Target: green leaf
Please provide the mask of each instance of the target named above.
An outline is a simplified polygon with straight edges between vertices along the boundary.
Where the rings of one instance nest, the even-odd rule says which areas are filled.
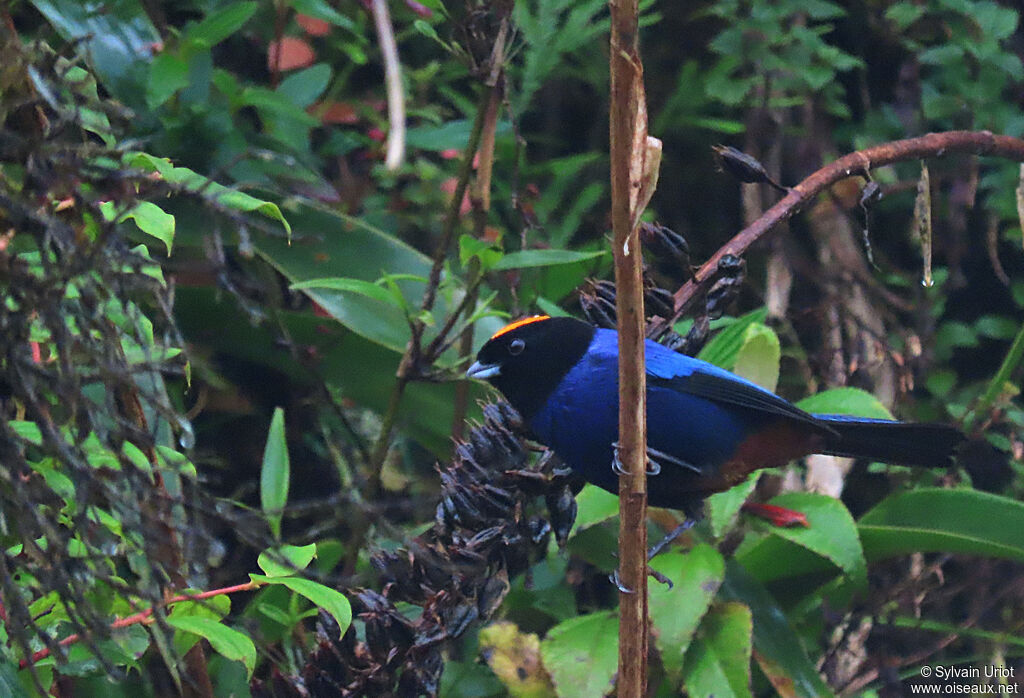
[[[971,489],[949,489],[923,488],[891,495],[861,518],[858,527],[866,557],[870,562],[912,552],[952,552],[1024,561],[1024,503],[1004,497]]]
[[[330,66],[325,63],[318,63],[296,72],[284,79],[277,88],[277,92],[284,96],[297,107],[302,108],[307,107],[320,97],[326,88],[330,80],[332,72]]]
[[[29,698],[30,695],[22,685],[18,678],[16,665],[5,659],[0,660],[0,695],[6,696],[10,698]],[[47,681],[43,680],[43,686],[47,685]]]
[[[8,422],[8,426],[14,431],[16,435],[32,444],[37,446],[42,445],[42,437],[40,428],[36,422],[23,420],[12,420]]]
[[[774,391],[778,382],[781,353],[780,343],[775,331],[766,325],[754,322],[748,325],[743,335],[742,344],[737,354],[732,370],[737,374],[770,391]]]
[[[138,0],[120,0],[104,3],[102,9],[94,3],[77,0],[32,0],[32,3],[61,36],[70,42],[79,41],[81,54],[86,56],[108,89],[126,104],[136,103],[146,76],[145,61],[152,55],[153,47],[160,43],[161,37],[147,15],[142,3]]]
[[[316,555],[317,547],[315,543],[304,546],[283,545],[263,552],[258,556],[258,564],[268,577],[281,577],[293,575],[307,567]]]
[[[803,399],[796,403],[797,407],[808,412],[818,414],[832,414],[856,416],[881,419],[893,419],[892,413],[874,396],[867,392],[857,388],[847,387],[829,389]]]
[[[618,643],[618,619],[613,611],[603,611],[569,619],[550,629],[541,644],[541,653],[544,665],[551,677],[559,696],[603,696],[613,688],[613,682],[617,669]]]
[[[238,31],[252,16],[258,7],[258,2],[238,2],[214,11],[209,14],[201,21],[187,30],[185,37],[207,48],[214,46]]]
[[[280,222],[290,237],[291,227],[278,206],[272,202],[261,200],[244,193],[230,189],[211,180],[187,168],[173,166],[169,159],[156,157],[143,152],[132,152],[125,155],[125,162],[127,166],[158,173],[166,182],[179,186],[186,191],[212,199],[223,206],[244,212],[255,212]]]
[[[155,57],[149,68],[149,78],[146,83],[146,101],[150,109],[156,109],[170,99],[175,93],[189,85],[189,70],[187,62],[172,53],[164,52]]]
[[[290,464],[284,428],[284,410],[278,406],[274,411],[269,430],[262,463],[260,484],[261,506],[267,518],[275,539],[280,539],[282,514],[288,498],[290,474]]]
[[[340,636],[344,634],[350,625],[352,620],[351,606],[348,600],[341,592],[314,581],[294,576],[282,577],[273,577],[255,574],[249,574],[252,581],[261,583],[282,585],[306,598],[316,606],[322,609],[334,617],[340,628]]]
[[[744,482],[729,489],[712,495],[705,500],[705,507],[714,538],[721,538],[736,518],[741,508],[755,488],[760,476],[760,472],[754,472],[749,475]]]
[[[862,586],[866,584],[866,563],[857,528],[850,513],[840,501],[832,497],[806,492],[789,492],[771,499],[771,504],[805,513],[810,527],[768,527],[768,535],[750,543],[745,542],[737,552],[736,558],[762,582],[795,574],[795,566],[791,567],[783,540],[796,544],[828,560],[853,578],[855,583]]]
[[[459,254],[460,264],[465,267],[474,256],[479,260],[482,271],[489,271],[501,259],[503,254],[501,250],[496,248],[494,243],[478,239],[468,235],[462,235],[459,241]]]
[[[724,578],[724,561],[720,553],[712,546],[700,543],[687,553],[671,552],[655,557],[650,566],[672,581],[673,587],[662,584],[651,585],[649,601],[650,614],[655,636],[655,643],[660,653],[666,671],[678,681],[682,676],[685,654],[693,635],[710,605]]]
[[[375,283],[358,279],[336,277],[332,278],[312,279],[291,284],[291,290],[307,290],[314,289],[352,292],[378,301],[385,304],[399,307],[392,292]]]
[[[500,270],[550,266],[575,263],[597,258],[606,254],[604,250],[599,251],[585,252],[554,249],[536,249],[509,253],[494,265],[493,269]]]
[[[618,515],[619,511],[618,497],[602,489],[587,483],[576,497],[577,507],[577,515],[574,522],[573,530],[571,535],[575,535],[585,529],[608,520]]]
[[[732,369],[743,345],[747,328],[754,323],[762,323],[767,317],[767,308],[759,308],[738,318],[712,338],[698,354],[698,358],[723,368]]]
[[[992,315],[984,315],[975,322],[975,328],[980,335],[995,339],[1006,340],[1013,339],[1016,335],[1020,328],[1020,323],[1009,317]]]
[[[685,684],[688,694],[695,698],[706,696],[720,698],[751,696],[750,685],[750,671],[752,616],[749,608],[740,602],[729,602],[713,608],[704,618],[696,638],[690,646],[685,659]]]
[[[171,614],[167,619],[167,624],[178,630],[195,634],[207,640],[216,652],[229,659],[242,662],[250,679],[254,670],[257,656],[256,649],[251,639],[244,634],[210,618],[195,616]]]
[[[156,238],[166,245],[168,257],[171,253],[175,232],[175,219],[173,215],[167,213],[157,205],[150,202],[140,201],[131,210],[121,216],[120,221],[132,219],[141,231]]]
[[[783,611],[768,591],[737,561],[729,559],[726,563],[726,574],[720,592],[721,597],[728,600],[741,601],[749,607],[753,617],[753,645],[759,666],[778,691],[784,695],[805,698],[825,698],[833,694],[812,663]]]
[[[326,0],[291,0],[291,6],[295,11],[327,22],[334,25],[350,30],[355,30],[355,26],[352,20],[336,11]]]

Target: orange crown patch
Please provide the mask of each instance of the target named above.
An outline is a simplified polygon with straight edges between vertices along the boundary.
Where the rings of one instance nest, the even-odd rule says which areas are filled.
[[[501,336],[519,327],[551,318],[547,315],[537,315],[520,319],[505,326],[496,332],[490,339],[492,340]]]

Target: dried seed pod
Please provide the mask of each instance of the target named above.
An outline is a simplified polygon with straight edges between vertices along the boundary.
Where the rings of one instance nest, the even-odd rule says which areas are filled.
[[[690,249],[686,238],[665,226],[655,223],[641,222],[638,232],[642,245],[658,258],[675,263],[688,272],[691,267]]]
[[[746,183],[766,183],[785,194],[789,190],[773,180],[759,161],[751,156],[731,146],[717,145],[712,147],[718,158],[721,168],[740,181]]]

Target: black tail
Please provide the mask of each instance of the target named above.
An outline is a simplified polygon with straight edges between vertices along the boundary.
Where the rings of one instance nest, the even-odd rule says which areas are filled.
[[[870,459],[894,464],[930,467],[948,467],[955,452],[965,439],[964,435],[954,427],[942,424],[924,424],[865,419],[839,415],[819,415],[815,416],[836,433],[827,443],[822,452],[831,455]]]

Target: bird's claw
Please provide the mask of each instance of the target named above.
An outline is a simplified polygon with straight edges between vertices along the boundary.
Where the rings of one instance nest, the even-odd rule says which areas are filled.
[[[648,552],[648,560],[652,559],[657,555],[664,551],[678,536],[695,525],[696,521],[688,517],[685,521],[678,525],[667,535],[660,541],[650,548]]]
[[[608,579],[622,594],[632,594],[636,593],[636,590],[626,587],[621,580],[618,569],[617,569],[610,573]]]

